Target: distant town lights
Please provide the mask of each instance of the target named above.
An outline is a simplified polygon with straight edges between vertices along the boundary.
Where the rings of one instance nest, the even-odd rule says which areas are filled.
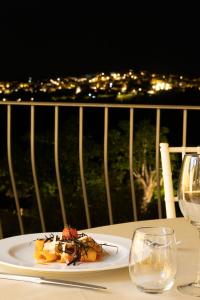
[[[77,86],[76,91],[75,93],[78,94],[81,92],[81,87],[79,86]]]
[[[127,88],[127,86],[128,85],[124,84],[121,89],[122,94],[124,92],[126,92]]]
[[[67,77],[47,78],[43,81],[33,81],[31,77],[28,78],[27,82],[13,81],[14,82],[2,81],[0,83],[0,100],[3,101],[13,100],[18,101],[25,101],[24,98],[29,99],[29,101],[35,101],[38,97],[38,93],[42,92],[41,97],[45,97],[44,93],[49,94],[49,99],[67,101],[68,99],[79,100],[80,96],[84,99],[99,99],[104,98],[107,96],[116,97],[117,100],[131,99],[139,94],[146,94],[153,95],[160,91],[167,91],[171,89],[177,89],[184,91],[188,88],[192,88],[200,90],[200,78],[191,79],[181,75],[167,75],[145,72],[147,71],[136,72],[129,69],[127,73],[125,72],[97,73],[80,77]],[[53,95],[57,90],[61,91],[57,95]]]
[[[150,90],[149,89],[148,94],[152,95],[156,93],[155,92],[154,90]]]
[[[172,89],[172,85],[166,82],[159,80],[158,79],[155,83],[155,84],[152,85],[152,89],[156,91],[164,90],[168,90]]]
[[[53,84],[58,86],[59,84],[60,83],[55,80],[51,79],[50,78],[50,82]]]

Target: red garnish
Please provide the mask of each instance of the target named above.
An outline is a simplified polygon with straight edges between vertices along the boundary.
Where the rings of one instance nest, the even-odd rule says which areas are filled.
[[[65,227],[62,232],[62,235],[63,239],[67,239],[78,238],[78,233],[76,229],[75,228]]]

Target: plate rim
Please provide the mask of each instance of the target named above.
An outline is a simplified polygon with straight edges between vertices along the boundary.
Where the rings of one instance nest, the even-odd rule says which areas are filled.
[[[114,264],[98,268],[92,269],[94,268],[85,268],[67,269],[40,268],[36,266],[30,266],[22,265],[12,262],[6,261],[6,256],[8,261],[9,258],[14,259],[9,253],[9,249],[12,249],[9,246],[10,242],[14,241],[18,241],[17,245],[30,242],[30,240],[26,240],[27,238],[29,239],[47,234],[46,235],[53,233],[54,234],[60,234],[60,232],[40,232],[38,233],[33,233],[14,236],[10,237],[0,240],[0,246],[1,248],[3,243],[4,249],[0,253],[0,265],[16,268],[17,269],[41,272],[58,273],[71,273],[75,274],[76,273],[97,272],[118,269],[128,267],[128,256],[127,254],[127,260],[122,263],[118,264]],[[86,232],[82,231],[77,232],[83,232],[88,235],[92,236],[96,239],[105,239],[107,238],[116,239],[115,243],[121,247],[126,249],[128,254],[130,249],[131,243],[131,239],[125,237],[114,235],[103,233]],[[120,242],[123,242],[121,246]],[[8,250],[5,255],[5,251]],[[4,252],[4,255],[1,253]]]

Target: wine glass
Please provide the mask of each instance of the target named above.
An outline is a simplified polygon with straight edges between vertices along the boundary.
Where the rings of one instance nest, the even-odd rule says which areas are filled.
[[[196,227],[198,231],[200,236],[200,154],[186,154],[183,160],[180,173],[178,187],[178,195],[177,193],[180,209],[184,217],[190,221],[192,225]],[[200,297],[200,268],[197,272],[196,280],[193,282],[178,286],[178,290],[184,294],[196,296]],[[199,255],[199,267],[200,265],[200,253]]]

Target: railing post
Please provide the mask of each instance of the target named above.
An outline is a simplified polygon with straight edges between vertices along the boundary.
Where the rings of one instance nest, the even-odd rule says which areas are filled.
[[[91,228],[90,214],[89,210],[87,194],[86,190],[86,186],[84,172],[83,155],[83,107],[80,107],[79,110],[79,157],[80,173],[82,186],[84,203],[85,208],[86,218],[88,228]]]
[[[161,204],[160,187],[160,150],[159,146],[160,142],[160,109],[157,109],[156,112],[156,173],[157,185],[158,203],[158,217],[161,218],[162,218],[162,208]]]
[[[59,146],[58,147],[59,141],[59,136],[58,138],[59,127],[59,108],[57,105],[55,108],[55,118],[54,137],[54,148],[55,166],[56,176],[60,202],[61,210],[63,221],[64,226],[66,226],[68,224],[66,216],[66,212],[65,209],[63,192],[62,187],[60,175],[59,160],[59,150],[58,152]]]
[[[182,146],[186,147],[184,146],[186,146],[187,132],[187,111],[185,108],[183,111],[183,125],[182,140]]]
[[[109,220],[110,224],[113,224],[112,204],[111,201],[110,188],[108,172],[108,107],[105,107],[104,112],[104,165],[105,181],[107,200],[108,210],[109,216]]]
[[[16,185],[14,173],[12,160],[12,156],[11,133],[11,127],[12,129],[11,122],[11,105],[8,105],[7,108],[7,147],[8,163],[10,176],[11,182],[12,187],[15,200],[16,209],[17,213],[20,230],[20,234],[24,234],[24,227],[21,215],[20,208],[19,198],[18,195]]]
[[[134,109],[132,108],[130,108],[130,121],[129,140],[129,163],[130,177],[131,191],[132,201],[133,213],[134,221],[138,220],[137,219],[137,207],[135,193],[134,181],[133,172],[133,134],[134,116]]]
[[[41,223],[42,231],[45,232],[46,230],[42,205],[41,200],[40,192],[38,182],[36,169],[35,162],[35,107],[33,106],[31,106],[31,120],[30,133],[30,137],[31,155],[31,161],[33,178],[35,190],[37,201],[40,219]]]
[[[182,136],[182,146],[185,147],[186,147],[187,139],[187,111],[185,108],[183,111],[183,121]],[[182,158],[183,160],[185,154],[183,151],[182,154]]]

